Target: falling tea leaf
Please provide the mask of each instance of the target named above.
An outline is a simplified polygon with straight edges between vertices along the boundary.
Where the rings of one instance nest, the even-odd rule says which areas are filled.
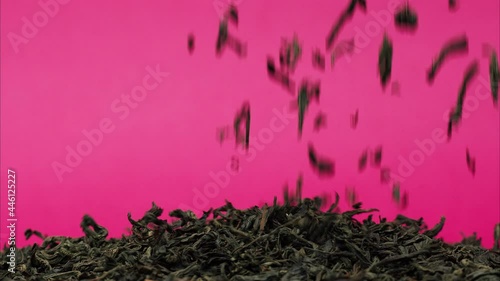
[[[231,35],[228,30],[228,19],[225,19],[219,22],[219,30],[216,43],[216,56],[220,56],[226,46],[231,48],[240,57],[246,56],[247,50],[246,45],[239,39]]]
[[[368,150],[364,150],[366,151],[363,151],[358,161],[358,171],[360,172],[364,171],[367,165],[368,159]]]
[[[497,105],[498,103],[498,90],[500,77],[498,60],[497,56],[495,52],[492,52],[490,60],[490,65],[489,69],[490,75],[490,80],[492,96],[494,104]]]
[[[451,39],[442,47],[440,52],[436,59],[434,59],[430,68],[427,72],[427,78],[428,82],[432,83],[433,82],[438,71],[447,58],[454,54],[462,53],[466,53],[468,50],[468,39],[466,35],[462,35]]]
[[[229,8],[226,15],[227,19],[233,23],[237,26],[239,21],[239,17],[237,8],[234,4],[230,4],[232,5],[229,5]]]
[[[250,106],[249,102],[245,102],[240,110],[237,114],[234,121],[234,132],[236,140],[236,145],[242,143],[247,151],[249,147],[250,129]],[[243,125],[244,129],[241,128]]]
[[[351,19],[354,13],[356,7],[359,6],[365,13],[367,8],[366,1],[367,0],[351,0],[347,9],[343,11],[339,18],[336,22],[332,27],[327,36],[326,41],[326,49],[329,50],[333,45],[335,39],[337,38],[338,34],[343,26],[347,21],[349,19]]]
[[[268,57],[266,62],[267,68],[267,72],[270,78],[274,81],[281,85],[284,88],[291,94],[293,95],[294,93],[295,83],[290,79],[289,75],[284,73],[277,69],[273,59],[270,57]]]
[[[308,145],[308,154],[310,165],[312,166],[313,170],[317,172],[320,176],[326,176],[330,177],[334,176],[335,170],[335,165],[333,161],[329,159],[323,157],[319,158],[311,142]]]
[[[453,126],[458,124],[461,120],[462,116],[463,105],[467,88],[470,82],[474,77],[477,74],[479,66],[478,62],[475,59],[467,68],[465,72],[462,84],[460,88],[458,97],[457,102],[455,107],[453,107],[450,113],[448,124],[448,139],[450,139],[453,130]]]
[[[216,130],[216,136],[218,143],[219,141],[222,146],[222,144],[227,138],[231,137],[231,127],[229,126],[224,126],[226,127],[218,128]]]
[[[395,182],[393,185],[392,192],[392,198],[393,200],[396,204],[399,209],[403,210],[407,208],[408,202],[408,194],[406,191],[403,193],[401,193],[400,183],[399,182]]]
[[[314,120],[314,129],[315,131],[319,131],[322,128],[326,127],[326,116],[324,113],[320,112],[316,115],[316,116]]]
[[[357,111],[353,114],[351,114],[351,128],[356,129],[358,122],[359,114],[359,110],[355,110]]]
[[[472,175],[474,176],[476,171],[476,162],[475,158],[472,158],[471,156],[468,148],[466,148],[466,160],[467,166]]]
[[[219,54],[221,53],[227,42],[228,36],[228,28],[227,21],[224,20],[219,23],[219,28],[218,35],[216,43],[216,53]]]
[[[394,17],[396,25],[400,27],[405,27],[416,28],[418,23],[418,17],[415,11],[410,7],[408,3],[406,3],[396,13]]]
[[[302,48],[296,33],[291,40],[284,38],[282,40],[282,44],[280,50],[280,64],[284,72],[289,73],[287,72],[293,73],[295,70],[300,59],[302,55]]]
[[[380,167],[382,160],[382,146],[377,146],[372,153],[372,165],[374,165],[376,167]]]
[[[405,191],[402,196],[401,201],[400,205],[399,203],[399,207],[401,210],[405,210],[407,208],[409,199],[408,197],[408,193]]]
[[[382,85],[384,87],[390,78],[392,70],[392,64],[393,48],[392,43],[387,35],[385,33],[382,45],[380,49],[379,55],[378,68],[380,76],[380,80]]]
[[[194,35],[190,34],[188,37],[188,50],[191,55],[194,51],[194,44],[195,42],[194,43],[195,38],[194,40]]]
[[[357,194],[354,186],[347,186],[346,189],[346,200],[349,205],[349,206],[353,206],[357,201]]]
[[[319,82],[315,83],[311,83],[310,81],[304,80],[301,85],[299,91],[296,105],[298,109],[298,127],[299,139],[301,138],[302,134],[305,115],[310,104],[313,99],[319,103],[320,91],[320,86]]]
[[[386,184],[390,182],[391,178],[391,173],[390,169],[386,167],[382,167],[380,171],[380,182],[384,184]]]
[[[392,195],[392,199],[393,197],[394,202],[399,203],[401,199],[400,184],[398,183],[394,183],[393,188]]]
[[[322,71],[326,70],[325,69],[326,64],[325,61],[325,57],[321,52],[319,49],[315,49],[312,54],[312,61],[313,67]]]

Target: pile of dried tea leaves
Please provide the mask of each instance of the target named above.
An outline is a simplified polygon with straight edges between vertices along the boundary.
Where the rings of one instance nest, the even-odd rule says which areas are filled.
[[[371,220],[375,209],[363,210],[360,203],[354,205],[355,209],[341,213],[337,212],[338,196],[328,210],[323,211],[324,199],[294,199],[279,205],[275,199],[273,205],[240,210],[227,201],[225,206],[205,212],[199,219],[190,211],[173,210],[169,215],[176,220],[171,223],[159,218],[164,211],[153,203],[152,208],[138,221],[128,218],[132,226],[132,233],[119,239],[106,239],[108,231],[86,215],[80,224],[86,236],[79,238],[57,237],[46,237],[41,245],[36,244],[17,250],[18,261],[15,274],[7,272],[7,248],[0,256],[0,280],[211,280],[415,280],[500,280],[500,250],[482,248],[478,239],[470,237],[453,246],[435,238],[444,225],[444,218],[434,228],[428,229],[421,219],[415,220],[399,215],[392,223],[380,217],[378,222]],[[370,214],[362,221],[355,219],[356,214]],[[42,236],[39,232],[28,231],[27,233]]]

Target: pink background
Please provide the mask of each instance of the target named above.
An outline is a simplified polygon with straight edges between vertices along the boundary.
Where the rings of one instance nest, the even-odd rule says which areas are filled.
[[[337,190],[342,198],[341,208],[345,210],[344,190],[346,185],[354,185],[365,208],[378,207],[382,215],[392,219],[399,210],[392,202],[390,185],[380,185],[378,170],[370,167],[360,175],[357,170],[357,160],[363,149],[381,144],[384,148],[383,164],[397,173],[403,160],[419,149],[415,141],[431,138],[434,130],[447,130],[443,116],[455,102],[466,66],[477,57],[481,72],[472,82],[466,95],[484,97],[468,101],[461,126],[450,142],[434,143],[437,148],[409,175],[405,175],[402,188],[410,193],[409,207],[402,213],[413,218],[423,216],[431,226],[443,215],[448,219],[441,236],[453,242],[476,231],[488,247],[492,246],[493,225],[499,221],[499,111],[492,104],[489,86],[488,61],[483,55],[483,44],[487,43],[499,50],[499,1],[459,1],[459,11],[448,12],[447,1],[410,1],[419,14],[419,29],[414,35],[397,32],[392,19],[387,25],[375,20],[373,13],[388,13],[388,1],[368,1],[368,13],[357,12],[340,33],[339,40],[350,39],[368,26],[374,28],[366,43],[356,37],[359,50],[350,60],[342,59],[322,73],[312,69],[311,52],[315,47],[324,48],[326,34],[349,1],[238,1],[241,22],[238,28],[230,27],[230,32],[248,44],[248,58],[239,59],[229,50],[219,59],[214,56],[219,17],[216,6],[225,6],[226,0],[190,1],[66,1],[37,33],[15,49],[9,38],[11,32],[22,36],[23,16],[33,23],[33,16],[42,9],[37,1],[4,0],[1,7],[1,226],[1,245],[5,243],[7,167],[17,171],[17,241],[24,245],[23,230],[33,228],[50,235],[83,235],[78,225],[86,212],[110,230],[110,236],[120,236],[128,226],[127,211],[137,219],[155,202],[167,210],[178,208],[206,209],[223,204],[226,197],[238,207],[248,207],[281,195],[285,182],[293,185],[299,173],[303,171],[306,197]],[[240,156],[240,173],[230,177],[229,184],[206,202],[193,202],[197,190],[203,193],[204,186],[212,181],[210,173],[224,171],[232,156],[239,154],[231,141],[220,145],[215,138],[215,128],[230,124],[244,101],[249,99],[252,112],[251,135],[257,138],[273,118],[273,109],[282,110],[293,98],[267,78],[265,63],[267,54],[277,58],[282,36],[292,37],[295,32],[304,44],[302,59],[293,77],[298,83],[305,77],[321,80],[321,104],[312,104],[306,118],[303,138],[298,142],[296,117],[280,132],[275,132],[270,142],[254,155]],[[60,183],[52,167],[54,160],[65,164],[66,146],[74,148],[85,138],[81,131],[96,129],[103,118],[109,118],[115,127],[71,173],[65,173]],[[110,109],[113,101],[142,83],[148,65],[170,73],[123,121]],[[431,88],[426,82],[425,73],[433,58],[448,39],[466,32],[470,41],[469,54],[451,59],[445,63]],[[401,84],[401,97],[391,96],[390,89],[382,91],[376,69],[384,29],[394,42],[393,79]],[[336,176],[331,179],[321,179],[311,171],[307,156],[307,144],[311,140],[320,154],[336,160]],[[328,114],[327,129],[314,134],[312,126],[314,116],[320,110]],[[477,159],[477,173],[475,178],[468,172],[465,160],[466,146]],[[191,57],[187,50],[187,36],[190,31],[196,36],[196,49]],[[351,130],[348,117],[359,107],[359,129]]]

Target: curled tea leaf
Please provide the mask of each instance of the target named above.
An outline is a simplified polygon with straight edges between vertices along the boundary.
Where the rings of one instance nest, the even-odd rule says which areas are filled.
[[[36,230],[28,229],[24,232],[25,238],[26,240],[30,239],[30,237],[34,235],[38,237],[43,240],[44,239],[47,237],[40,232]]]
[[[316,116],[314,120],[314,129],[315,131],[319,131],[322,128],[326,127],[326,114],[319,112]]]
[[[431,238],[433,238],[439,234],[443,228],[444,227],[445,219],[446,221],[445,217],[441,217],[440,222],[433,227],[433,228],[429,230],[424,232],[423,234]]]
[[[465,53],[468,51],[468,39],[466,35],[463,35],[450,39],[441,49],[436,59],[434,59],[430,68],[427,72],[427,78],[428,82],[432,83],[433,82],[438,71],[446,60],[446,59],[450,57],[454,54]]]

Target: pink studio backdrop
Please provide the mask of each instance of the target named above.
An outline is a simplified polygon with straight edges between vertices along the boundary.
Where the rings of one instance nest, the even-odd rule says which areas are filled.
[[[409,207],[401,213],[411,217],[423,217],[432,227],[442,215],[448,218],[441,236],[452,243],[476,231],[488,248],[492,245],[494,224],[499,222],[499,110],[493,106],[489,87],[488,60],[483,54],[483,44],[488,43],[499,52],[499,1],[459,1],[459,10],[450,13],[446,1],[410,1],[419,14],[419,27],[414,35],[396,31],[392,17],[393,6],[403,1],[369,1],[366,15],[358,9],[341,31],[338,41],[355,37],[358,50],[350,59],[340,59],[332,70],[327,55],[327,70],[323,73],[313,69],[310,54],[315,47],[324,50],[326,34],[350,1],[236,1],[240,11],[239,28],[230,27],[230,32],[248,44],[248,56],[241,60],[230,50],[217,59],[215,53],[220,7],[226,7],[226,0],[192,1],[26,1],[4,0],[1,7],[1,245],[7,240],[7,168],[15,169],[17,178],[16,208],[18,245],[25,245],[23,231],[30,227],[49,235],[83,235],[79,223],[86,212],[108,229],[113,237],[121,235],[129,225],[127,212],[137,219],[155,202],[168,211],[178,208],[203,209],[223,204],[226,198],[241,208],[272,201],[273,196],[281,196],[285,182],[293,186],[300,172],[304,174],[305,196],[338,191],[342,199],[341,209],[346,210],[345,185],[354,185],[365,208],[379,208],[382,215],[391,219],[399,212],[391,200],[391,186],[380,183],[378,170],[370,167],[360,174],[357,169],[358,158],[365,148],[384,145],[383,164],[400,177],[402,188],[409,193]],[[321,81],[321,104],[312,104],[306,118],[303,139],[297,140],[297,114],[277,122],[275,110],[280,112],[289,107],[292,97],[269,79],[266,72],[266,57],[271,54],[277,60],[282,36],[292,37],[295,32],[303,43],[303,56],[293,77],[297,83],[306,77]],[[216,139],[216,128],[229,125],[245,100],[251,104],[251,148],[248,155],[240,154],[231,140],[221,145]],[[443,118],[456,100],[465,69],[476,58],[480,63],[480,73],[469,86],[462,124],[449,143],[443,140],[447,125]],[[470,38],[469,54],[447,60],[431,87],[424,77],[432,59],[447,40],[464,33]],[[401,93],[399,97],[381,89],[377,72],[378,53],[385,30],[394,42],[393,79],[401,84]],[[311,141],[319,153],[336,161],[336,177],[321,180],[311,169],[307,157],[307,145]],[[80,161],[67,163],[68,148],[86,151],[82,144],[88,138],[81,132],[99,129],[102,124],[106,132]],[[130,107],[123,98],[144,85],[149,88],[144,99]],[[320,110],[328,115],[327,129],[313,133],[313,118]],[[225,179],[222,175],[235,154],[240,159],[240,172]],[[474,178],[468,171],[465,159],[466,146],[477,160],[477,172]],[[191,31],[196,38],[194,55],[187,52],[187,36]],[[350,128],[350,115],[359,108],[359,125],[356,131]],[[56,162],[69,167],[60,180],[52,165]],[[211,171],[227,182],[214,184]],[[59,3],[48,7],[49,17],[40,3]],[[35,31],[24,26],[35,21]],[[150,76],[158,66],[161,76]],[[419,147],[419,142],[426,142],[425,153]],[[383,19],[389,12],[391,17],[388,23]]]

